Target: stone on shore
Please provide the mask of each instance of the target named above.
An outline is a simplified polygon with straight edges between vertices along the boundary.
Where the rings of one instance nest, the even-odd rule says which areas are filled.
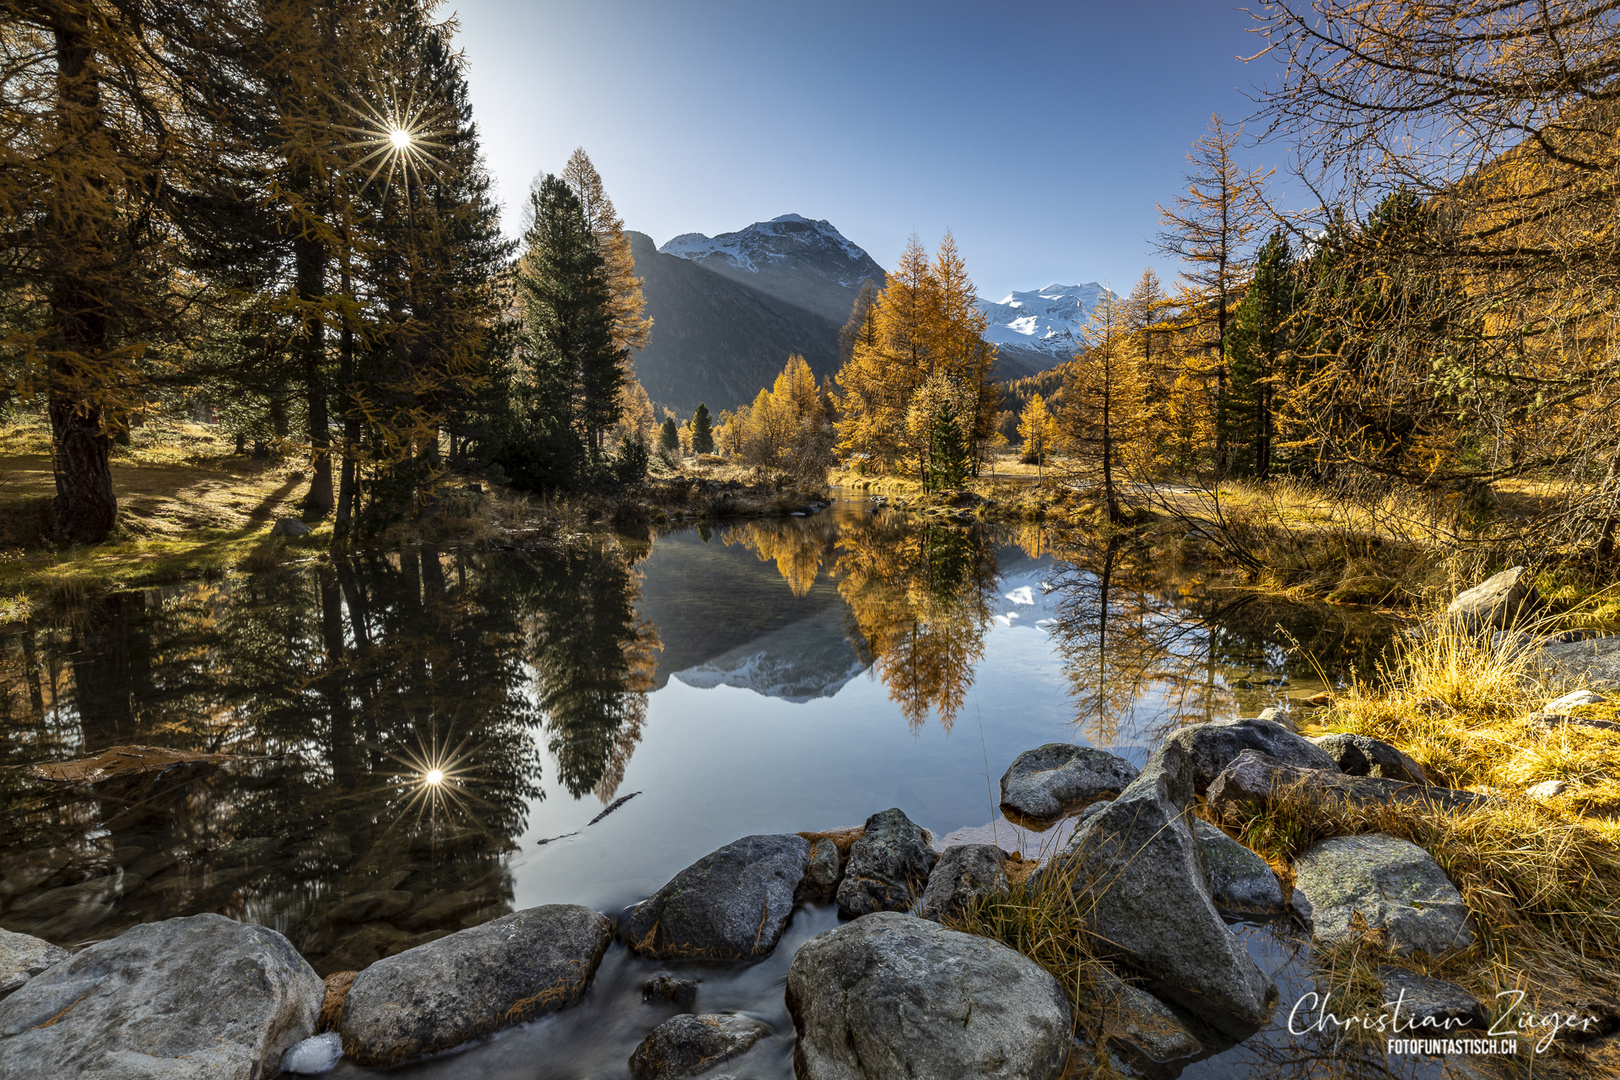
[[[769,1024],[751,1017],[736,1014],[682,1015],[672,1018],[657,1027],[636,1047],[629,1060],[629,1069],[634,1080],[679,1080],[700,1075],[742,1054],[755,1043],[774,1033]]]
[[[635,953],[657,959],[745,960],[762,958],[773,951],[793,910],[795,897],[808,868],[809,845],[805,839],[793,834],[750,835],[716,850],[685,869],[630,914],[623,927],[623,935]]]
[[[1188,753],[1191,761],[1193,785],[1196,791],[1203,792],[1228,765],[1246,750],[1255,750],[1284,763],[1308,769],[1338,770],[1338,765],[1328,753],[1310,741],[1271,721],[1256,718],[1195,724],[1175,732],[1165,742],[1181,745]]]
[[[56,964],[68,959],[72,954],[67,950],[36,937],[10,931],[0,928],[0,1000],[22,986],[31,978],[45,971]]]
[[[1383,931],[1393,952],[1404,955],[1417,951],[1433,954],[1468,946],[1472,941],[1467,909],[1454,885],[1426,851],[1409,841],[1382,834],[1336,837],[1314,844],[1295,861],[1295,883],[1291,904],[1316,941],[1331,943],[1351,941],[1359,931],[1356,915],[1369,930]]]
[[[1425,784],[1429,782],[1426,773],[1418,763],[1390,744],[1367,736],[1348,733],[1333,733],[1310,740],[1334,758],[1341,773],[1353,776],[1372,776],[1412,783]]]
[[[879,912],[818,935],[798,949],[788,973],[786,997],[796,1027],[795,1076],[801,1080],[1053,1080],[1063,1071],[1070,1044],[1071,1008],[1058,981],[1032,961],[999,942],[946,929],[934,922],[894,912]]]
[[[923,914],[926,918],[938,920],[961,911],[976,898],[987,893],[1008,888],[1008,879],[1003,866],[1005,855],[997,846],[986,844],[970,844],[950,847],[940,856],[930,875],[923,897]]]
[[[1000,781],[1001,798],[1000,809],[1010,820],[1033,827],[1052,822],[1102,798],[1115,796],[1134,780],[1139,770],[1123,758],[1091,747],[1060,743],[1050,743],[1018,755]]]
[[[1233,811],[1263,807],[1280,797],[1294,795],[1353,805],[1428,805],[1451,811],[1463,811],[1491,803],[1490,797],[1461,790],[1368,776],[1351,776],[1334,771],[1303,769],[1283,764],[1254,751],[1245,751],[1218,776],[1207,792],[1207,805],[1223,818]]]
[[[89,1080],[255,1080],[278,1073],[284,1052],[313,1033],[324,990],[320,980],[286,938],[272,930],[212,913],[139,925],[116,938],[97,943],[37,975],[0,1002],[0,1080]]]
[[[872,815],[866,822],[864,834],[851,846],[843,878],[837,890],[837,902],[841,915],[852,918],[878,911],[909,911],[923,894],[937,857],[925,833],[896,807]]]
[[[278,537],[302,537],[312,532],[312,528],[308,524],[297,518],[282,518],[277,520],[271,530],[271,535]]]
[[[1105,1037],[1126,1043],[1151,1061],[1162,1063],[1193,1057],[1203,1053],[1203,1046],[1168,1006],[1141,988],[1130,985],[1111,972],[1105,971],[1098,981],[1098,990],[1105,1003],[1103,1030]]]
[[[807,869],[804,882],[807,892],[819,898],[826,898],[834,895],[842,873],[842,862],[835,841],[828,837],[820,837],[810,845]]]
[[[643,1001],[659,1000],[685,1008],[693,1003],[696,997],[697,985],[696,980],[679,978],[667,973],[660,973],[650,978],[643,986]]]
[[[344,1002],[339,1029],[346,1054],[364,1066],[385,1066],[452,1048],[477,1037],[563,1009],[578,1002],[584,994],[611,939],[610,922],[599,913],[578,905],[548,905],[526,909],[424,944],[376,962],[356,975]]]
[[[1242,941],[1229,929],[1215,908],[1203,845],[1195,835],[1188,812],[1193,800],[1193,759],[1186,746],[1171,739],[1154,754],[1139,777],[1120,796],[1089,818],[1076,832],[1061,860],[1061,872],[1072,873],[1072,887],[1089,915],[1090,928],[1102,949],[1147,976],[1151,993],[1174,1000],[1226,1031],[1249,1031],[1265,1023],[1277,989],[1251,959]]]
[[[1456,596],[1446,610],[1445,618],[1471,633],[1481,633],[1490,630],[1505,630],[1534,614],[1541,602],[1532,576],[1523,565],[1503,571]]]
[[[1443,1037],[1448,1033],[1467,1028],[1488,1029],[1491,1021],[1482,1003],[1463,987],[1447,981],[1426,977],[1393,965],[1380,965],[1375,969],[1382,988],[1384,1006],[1394,1015],[1397,1034],[1418,1037]]]
[[[1594,687],[1620,689],[1620,634],[1576,641],[1549,643],[1542,647],[1537,658],[1556,675],[1568,679],[1584,679]]]
[[[1249,915],[1276,915],[1288,911],[1276,873],[1263,858],[1215,826],[1201,819],[1194,819],[1194,834],[1202,846],[1209,873],[1210,893],[1217,907],[1226,912]]]

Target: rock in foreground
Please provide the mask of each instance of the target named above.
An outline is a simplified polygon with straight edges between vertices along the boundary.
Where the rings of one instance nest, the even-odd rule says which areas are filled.
[[[1279,881],[1270,866],[1263,858],[1216,827],[1201,819],[1195,819],[1194,832],[1203,849],[1208,868],[1211,896],[1218,908],[1235,914],[1256,915],[1277,915],[1287,911]]]
[[[1457,595],[1448,607],[1445,616],[1447,620],[1459,625],[1468,633],[1481,633],[1491,629],[1504,630],[1532,615],[1540,605],[1540,598],[1532,576],[1522,565],[1508,569]]]
[[[1202,793],[1227,766],[1246,750],[1256,750],[1278,761],[1304,769],[1338,770],[1338,765],[1326,752],[1310,741],[1269,720],[1242,719],[1228,722],[1217,721],[1192,725],[1176,732],[1165,742],[1177,744],[1187,751],[1191,763],[1193,787]]]
[[[1491,1023],[1482,1003],[1464,988],[1448,981],[1425,977],[1392,965],[1381,965],[1375,970],[1382,987],[1384,1004],[1401,1026],[1400,1030],[1421,1037],[1441,1036],[1465,1028],[1489,1029]]]
[[[612,937],[608,920],[595,911],[576,905],[550,905],[530,908],[436,940],[376,962],[356,976],[344,1002],[340,1029],[345,1053],[363,1065],[383,1066],[447,1049],[502,1028],[534,1019],[574,1004],[583,996]]]
[[[0,928],[0,1000],[19,988],[30,979],[72,956],[67,950],[36,937],[13,932]]]
[[[691,1015],[684,1014],[672,1018],[655,1029],[638,1045],[628,1062],[633,1080],[679,1080],[700,1075],[743,1053],[756,1042],[774,1033],[769,1024],[750,1017],[732,1014]]]
[[[1419,784],[1428,784],[1428,777],[1422,767],[1412,759],[1390,744],[1367,736],[1347,733],[1335,733],[1311,739],[1334,759],[1342,773],[1353,776],[1371,776]]]
[[[923,913],[925,917],[938,920],[961,911],[978,896],[1007,888],[1008,880],[1003,865],[1005,855],[998,847],[986,844],[968,844],[950,847],[941,855],[930,876],[923,898]]]
[[[1089,818],[1076,833],[1062,859],[1061,872],[1072,873],[1072,889],[1081,897],[1100,947],[1144,974],[1154,995],[1171,998],[1225,1030],[1247,1032],[1265,1023],[1277,989],[1250,957],[1242,941],[1227,926],[1214,907],[1203,849],[1190,824],[1188,809],[1193,799],[1191,755],[1183,745],[1169,739],[1122,795]]]
[[[137,926],[117,938],[97,943],[33,978],[0,1003],[0,1077],[4,1080],[89,1080],[255,1080],[278,1073],[284,1052],[313,1033],[324,992],[320,979],[286,939],[272,930],[210,913]]]
[[[1137,777],[1139,770],[1123,758],[1091,747],[1059,743],[1051,743],[1020,754],[1001,778],[1001,811],[1009,820],[1032,827],[1054,821],[1102,798],[1115,796]]]
[[[1369,929],[1386,932],[1391,950],[1404,955],[1419,950],[1431,954],[1467,946],[1473,941],[1461,895],[1427,851],[1405,840],[1381,834],[1336,837],[1311,846],[1296,861],[1292,905],[1316,940],[1331,943],[1351,940],[1358,931],[1351,925],[1358,914]]]
[[[654,959],[754,960],[769,954],[775,947],[792,912],[795,896],[808,868],[809,844],[801,837],[789,834],[748,836],[720,848],[678,873],[669,883],[635,909],[624,924],[624,935],[634,951]]]
[[[877,911],[908,911],[923,894],[937,857],[922,829],[912,822],[896,807],[872,815],[866,822],[864,834],[852,845],[842,881],[836,891],[839,912],[846,917],[856,917]]]
[[[1286,765],[1255,751],[1245,751],[1216,778],[1207,791],[1207,804],[1219,815],[1262,807],[1281,797],[1301,796],[1341,804],[1366,805],[1428,805],[1451,811],[1464,811],[1490,802],[1489,797],[1466,791],[1369,776],[1350,776],[1334,771],[1310,770]]]
[[[936,923],[895,912],[871,914],[811,939],[795,954],[787,980],[787,1003],[796,1027],[795,1072],[800,1080],[1055,1080],[1063,1069],[1070,1045],[1071,1008],[1058,982],[1034,962],[998,942],[945,929]]]

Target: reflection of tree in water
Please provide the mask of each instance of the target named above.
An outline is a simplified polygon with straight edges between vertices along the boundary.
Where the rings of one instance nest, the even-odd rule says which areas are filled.
[[[1369,669],[1390,641],[1391,625],[1378,617],[1344,608],[1296,604],[1246,591],[1206,588],[1201,583],[1178,581],[1149,548],[1121,535],[1102,536],[1066,532],[1054,550],[1062,557],[1052,586],[1063,593],[1051,629],[1063,659],[1079,721],[1095,742],[1117,744],[1120,721],[1151,696],[1160,711],[1130,737],[1155,737],[1184,724],[1258,711],[1271,696],[1265,685],[1316,675],[1316,664],[1332,678]]]
[[[530,557],[537,571],[529,628],[529,655],[541,704],[550,732],[549,749],[557,763],[559,781],[576,798],[592,790],[604,804],[612,799],[643,729],[649,693],[655,684],[656,655],[661,648],[654,625],[638,616],[634,606],[640,594],[637,578],[624,558],[592,552],[560,551]]]
[[[822,571],[834,561],[837,528],[829,516],[740,522],[722,532],[722,542],[728,546],[740,546],[754,553],[761,562],[773,562],[796,598],[806,597]]]
[[[838,587],[876,669],[910,725],[919,726],[932,709],[948,731],[973,681],[975,664],[982,658],[984,635],[991,619],[999,572],[993,549],[979,530],[894,521],[887,517],[846,526],[839,539]]]
[[[135,922],[214,910],[282,928],[323,972],[358,965],[502,911],[512,896],[503,857],[524,827],[527,802],[539,798],[540,757],[531,733],[542,719],[529,692],[533,661],[565,787],[573,793],[615,785],[639,731],[654,639],[633,619],[634,583],[622,558],[583,554],[522,558],[420,550],[266,574],[225,585],[116,596],[0,635],[0,764],[75,757],[126,742],[270,757],[220,768],[182,768],[158,778],[81,788],[46,787],[18,767],[0,771],[0,925],[71,943],[108,936]],[[436,790],[421,783],[426,767],[442,767],[451,780]]]

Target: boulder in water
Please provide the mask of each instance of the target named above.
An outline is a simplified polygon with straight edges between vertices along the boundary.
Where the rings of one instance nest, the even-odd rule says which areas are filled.
[[[927,835],[896,807],[872,815],[866,822],[863,835],[851,847],[843,878],[837,890],[838,909],[845,917],[855,917],[878,911],[909,911],[925,891],[929,876],[938,857],[930,845]]]
[[[1337,770],[1337,764],[1327,753],[1310,741],[1269,720],[1241,719],[1197,724],[1181,729],[1170,736],[1165,742],[1178,744],[1187,751],[1192,769],[1192,782],[1197,793],[1205,791],[1218,775],[1245,750],[1253,750],[1263,753],[1276,760],[1299,768]]]
[[[70,958],[72,954],[67,950],[39,938],[10,931],[0,928],[0,1000],[18,989],[31,978],[59,963]]]
[[[736,1014],[682,1015],[672,1018],[657,1027],[636,1047],[629,1060],[629,1069],[634,1080],[682,1080],[703,1074],[743,1053],[759,1040],[774,1033],[769,1024],[751,1017]]]
[[[796,894],[808,868],[809,844],[800,836],[788,834],[746,836],[713,852],[680,872],[653,896],[636,907],[622,929],[631,948],[639,954],[658,959],[742,960],[763,958],[774,949],[792,911]]]
[[[1061,743],[1050,743],[1018,755],[1000,781],[1002,813],[1015,823],[1036,827],[1056,820],[1102,798],[1115,796],[1137,776],[1138,769],[1123,758],[1091,747]]]

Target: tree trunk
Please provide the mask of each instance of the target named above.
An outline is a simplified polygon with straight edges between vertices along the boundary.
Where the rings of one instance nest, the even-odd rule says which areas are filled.
[[[311,449],[312,477],[303,503],[307,509],[322,513],[332,511],[334,504],[330,449],[330,430],[327,389],[324,369],[325,357],[324,323],[319,313],[309,310],[323,297],[326,256],[324,245],[313,237],[301,236],[295,244],[295,275],[299,299],[306,305],[301,346],[303,375],[307,397],[307,423]]]
[[[74,211],[73,199],[101,199],[105,193],[92,184],[89,191],[57,191],[47,227],[62,269],[54,285],[51,300],[56,356],[52,364],[53,385],[48,396],[56,499],[54,509],[55,529],[73,543],[94,543],[104,539],[116,523],[117,506],[110,475],[111,419],[98,398],[109,327],[106,297],[94,271],[108,272],[95,212]],[[57,98],[64,145],[70,153],[87,151],[102,127],[100,89],[91,66],[91,49],[82,30],[63,15],[53,30],[57,62]]]

